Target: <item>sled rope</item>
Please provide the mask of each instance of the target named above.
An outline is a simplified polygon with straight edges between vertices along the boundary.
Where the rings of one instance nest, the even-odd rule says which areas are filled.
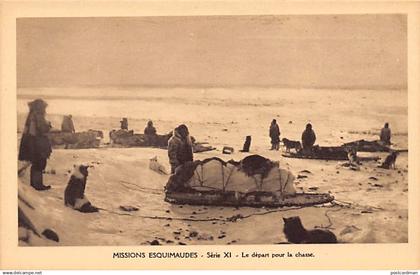
[[[206,218],[202,219],[198,218],[187,218],[175,217],[159,216],[139,215],[135,215],[127,213],[121,213],[111,210],[102,208],[98,208],[98,209],[114,214],[124,216],[130,216],[139,218],[150,219],[165,220],[172,221],[170,220],[182,221],[203,222],[207,222],[220,221],[225,222],[230,221],[229,218],[231,217],[225,218]],[[331,229],[333,225],[331,218],[328,214],[330,212],[337,212],[343,210],[343,208],[349,208],[349,206],[344,205],[331,202],[331,205],[327,206],[326,205],[320,206],[313,206],[319,208],[330,208],[338,206],[341,207],[335,210],[327,210],[324,214],[328,221],[328,225],[324,226],[315,226],[319,228]],[[278,212],[286,212],[292,210],[296,210],[301,209],[307,206],[301,206],[297,207],[283,209],[276,209],[270,210],[260,213],[257,212],[242,216],[242,215],[237,218],[239,219],[244,219],[249,218],[253,216],[260,216]],[[351,203],[346,202],[350,205]],[[345,201],[341,203],[346,203]]]
[[[234,169],[233,167],[231,170],[230,168],[230,173],[228,175],[225,183],[224,184],[225,189],[228,185],[230,181],[230,179],[233,173]]]
[[[342,207],[355,209],[358,208],[362,210],[366,210],[370,209],[377,210],[384,210],[383,208],[374,206],[366,205],[362,205],[352,202],[348,202],[335,199],[332,203],[331,201],[332,204],[337,205]]]
[[[124,186],[124,183],[136,186],[138,191],[143,191],[152,192],[149,194],[154,194],[159,195],[163,194],[163,190],[159,189],[144,187],[137,185],[137,184],[126,181],[119,180]]]
[[[330,206],[324,206],[326,205],[320,206],[316,206],[314,207],[323,208],[332,208],[338,206],[339,208],[335,210],[326,210],[324,214],[325,216],[328,220],[328,225],[324,226],[323,225],[317,226],[315,227],[317,228],[332,229],[333,223],[330,216],[329,215],[330,212],[337,212],[343,210],[344,208],[357,209],[357,207],[362,210],[368,210],[372,209],[377,210],[384,210],[383,208],[372,206],[366,206],[351,202],[342,201],[338,200],[333,200],[335,201],[332,201]]]
[[[225,192],[225,186],[226,188],[225,182],[225,178],[224,171],[223,166],[224,168],[223,163],[220,163],[221,167],[222,181],[222,191]]]
[[[330,209],[325,211],[324,214],[328,221],[328,225],[324,226],[322,224],[319,226],[315,226],[315,228],[332,229],[333,229],[333,223],[330,216],[327,214],[330,212],[337,212],[342,210],[344,208],[339,208],[335,210],[330,210]]]
[[[127,213],[122,213],[116,212],[112,210],[107,209],[98,207],[98,209],[108,212],[112,214],[120,215],[125,216],[130,216],[138,218],[152,219],[165,220],[171,221],[172,220],[183,221],[204,222],[221,221],[225,222],[230,221],[229,218],[231,217],[225,218],[206,218],[202,219],[196,218],[185,218],[175,217],[159,216],[139,215],[135,215]],[[260,213],[257,212],[242,216],[242,215],[237,219],[244,219],[249,218],[253,216],[258,216],[265,215],[277,212],[285,212],[287,211],[301,209],[305,207],[303,206],[298,206],[300,207],[296,207],[284,209],[278,209],[270,210]]]

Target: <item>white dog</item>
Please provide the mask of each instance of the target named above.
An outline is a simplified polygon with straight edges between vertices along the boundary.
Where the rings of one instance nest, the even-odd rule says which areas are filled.
[[[151,158],[149,164],[149,169],[155,171],[160,174],[168,175],[168,173],[165,167],[165,166],[158,162],[157,157],[156,155],[155,157]]]

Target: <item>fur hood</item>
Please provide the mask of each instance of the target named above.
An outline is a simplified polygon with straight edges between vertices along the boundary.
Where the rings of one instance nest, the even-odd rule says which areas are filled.
[[[185,141],[182,138],[180,134],[177,129],[176,127],[173,131],[172,138],[171,136],[170,140],[174,139],[181,143],[186,142],[188,144],[192,146],[192,141],[190,135],[188,135],[185,139]]]
[[[43,99],[35,99],[35,100],[28,103],[29,108],[30,112],[36,112],[34,113],[44,114],[45,112],[45,110],[48,105]]]

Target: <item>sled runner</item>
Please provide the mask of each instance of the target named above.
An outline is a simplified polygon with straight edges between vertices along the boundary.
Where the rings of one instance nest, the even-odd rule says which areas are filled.
[[[253,192],[247,193],[242,196],[238,196],[235,192],[231,191],[225,192],[219,191],[201,191],[192,190],[184,192],[165,192],[165,201],[170,203],[177,204],[202,205],[229,206],[265,207],[274,207],[301,206],[309,206],[327,203],[333,201],[334,197],[327,193],[297,193],[283,196],[285,197],[278,198],[270,192]]]
[[[341,160],[343,161],[348,160],[348,153],[350,149],[356,149],[357,153],[357,147],[352,147],[349,142],[349,145],[344,146],[314,146],[311,153],[304,153],[303,151],[293,152],[287,152],[282,154],[283,157],[294,158],[308,159],[327,160]],[[358,156],[358,161],[375,161],[381,159],[376,156],[366,156],[362,157]]]

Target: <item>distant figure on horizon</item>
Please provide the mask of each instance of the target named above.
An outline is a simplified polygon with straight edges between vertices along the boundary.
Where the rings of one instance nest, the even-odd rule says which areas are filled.
[[[122,118],[121,122],[120,120],[120,125],[122,126],[120,126],[122,130],[128,130],[128,119],[126,118]]]
[[[271,150],[279,150],[280,136],[280,130],[278,125],[276,121],[276,119],[273,119],[270,126],[269,131],[269,135],[271,139],[271,143],[272,145]]]
[[[302,141],[303,153],[306,154],[311,154],[312,152],[312,148],[316,140],[316,136],[314,130],[313,132],[312,126],[309,122],[306,126],[306,128],[302,134]]]
[[[391,128],[390,130],[388,122],[386,122],[381,130],[380,135],[380,141],[385,145],[391,145]]]
[[[185,124],[181,124],[176,128],[174,129],[173,136],[169,139],[168,144],[168,154],[169,160],[171,167],[171,174],[175,173],[176,168],[180,166],[189,161],[193,161],[193,152],[192,143],[187,126]]]
[[[144,130],[144,134],[147,135],[156,135],[156,129],[153,125],[153,123],[150,119],[147,124],[147,126]]]
[[[156,129],[153,125],[153,123],[150,119],[147,124],[147,126],[144,130],[144,134],[147,140],[148,145],[154,146],[156,142],[156,135],[157,137]]]
[[[70,114],[71,115],[63,116],[63,118],[61,126],[61,130],[62,132],[75,133],[75,131],[74,124],[72,119],[72,115]]]

